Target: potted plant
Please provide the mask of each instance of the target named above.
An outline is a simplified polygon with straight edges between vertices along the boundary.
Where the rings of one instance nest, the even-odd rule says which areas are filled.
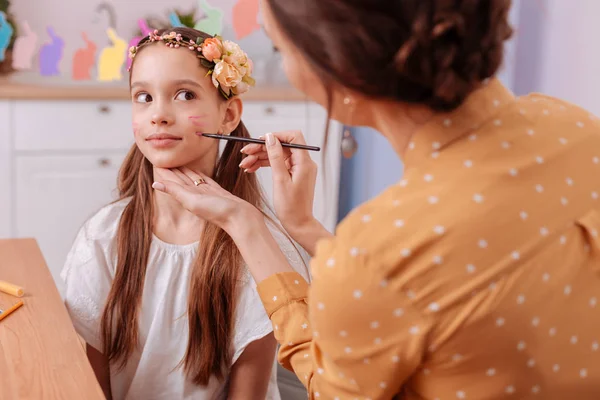
[[[14,20],[13,16],[9,13],[8,9],[10,8],[10,0],[0,0],[0,11],[4,12],[7,17],[7,21],[11,26],[14,32],[12,36],[8,47],[5,53],[5,57],[3,62],[0,62],[0,75],[9,73],[13,71],[12,64],[12,51],[17,35],[17,27]]]

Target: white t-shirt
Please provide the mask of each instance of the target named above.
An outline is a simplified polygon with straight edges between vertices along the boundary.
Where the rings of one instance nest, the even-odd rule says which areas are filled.
[[[188,399],[193,400],[212,399],[223,390],[222,384],[212,378],[206,387],[199,387],[188,380],[179,364],[184,357],[188,339],[188,321],[187,316],[188,288],[193,265],[197,254],[198,243],[186,245],[171,245],[154,236],[150,249],[139,317],[139,346],[129,359],[124,369],[119,371],[111,366],[111,387],[114,400],[169,400]],[[66,285],[65,302],[76,330],[88,344],[101,351],[102,347],[100,324],[103,309],[115,274],[116,262],[116,235],[119,221],[129,198],[105,207],[86,222],[77,235],[61,275]],[[243,283],[240,288],[234,328],[232,365],[248,345],[272,332],[272,325],[266,313],[256,290],[256,285],[246,268],[242,274]],[[301,258],[283,234],[271,228],[273,235],[286,255],[291,265],[307,279],[307,271]],[[274,363],[266,399],[280,399],[277,383],[276,359]]]

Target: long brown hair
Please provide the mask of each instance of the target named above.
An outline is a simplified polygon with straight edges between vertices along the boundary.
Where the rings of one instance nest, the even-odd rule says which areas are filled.
[[[104,310],[101,323],[104,351],[109,361],[122,369],[138,344],[138,320],[149,252],[153,234],[153,167],[135,144],[129,152],[120,170],[118,181],[119,200],[131,198],[124,210],[118,226],[117,239],[117,264],[115,277]],[[215,225],[207,223],[204,228],[191,278],[188,304],[189,338],[183,364],[186,375],[196,384],[206,386],[212,376],[222,379],[225,375],[225,368],[231,364],[231,342],[235,309],[238,297],[236,293],[243,261],[238,249],[229,235]],[[214,179],[223,188],[260,209],[265,211],[265,204],[256,175],[245,173],[238,167],[242,159],[242,143],[229,141],[215,167]],[[189,28],[176,28],[171,30],[179,33],[187,40],[194,40],[198,37],[211,37],[203,33]],[[242,137],[251,137],[242,121],[230,135]]]

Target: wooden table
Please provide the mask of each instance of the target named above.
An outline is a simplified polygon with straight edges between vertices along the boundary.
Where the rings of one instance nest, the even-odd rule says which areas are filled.
[[[36,241],[32,239],[0,240],[0,279],[22,286],[25,290],[24,305],[0,322],[0,400],[81,399],[89,400],[104,399],[102,391],[87,360],[85,352],[78,338]],[[0,308],[7,308],[19,300],[14,297],[0,292]]]

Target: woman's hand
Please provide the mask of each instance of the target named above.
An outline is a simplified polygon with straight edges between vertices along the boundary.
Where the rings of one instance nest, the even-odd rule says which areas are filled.
[[[310,157],[306,150],[283,148],[280,141],[299,144],[307,144],[301,132],[297,131],[286,131],[288,132],[271,133],[266,135],[266,145],[252,144],[245,146],[241,151],[248,155],[239,166],[250,172],[254,172],[263,167],[271,166],[273,178],[273,205],[278,218],[283,226],[290,235],[311,254],[313,254],[316,243],[320,238],[332,235],[313,217],[313,205],[317,172],[317,165]]]
[[[232,237],[257,283],[276,273],[293,271],[286,258],[271,233],[265,222],[264,215],[252,205],[223,189],[214,181],[203,174],[195,172],[188,168],[183,167],[178,169],[155,169],[155,176],[156,182],[152,185],[154,189],[172,196],[185,208],[199,217],[220,227]]]
[[[213,180],[206,175],[193,171],[186,167],[175,169],[166,169],[156,168],[156,182],[151,186],[156,190],[169,194],[179,202],[185,208],[199,217],[220,227],[226,231],[230,229],[234,220],[248,220],[248,215],[257,216],[261,213],[253,206],[222,188]]]
[[[314,219],[313,214],[313,206],[317,169],[316,165],[306,150],[283,148],[279,141],[300,144],[307,144],[301,132],[297,131],[289,131],[276,133],[266,134],[267,145],[252,144],[245,146],[241,151],[248,155],[239,166],[250,172],[255,172],[261,167],[271,166],[273,178],[273,203],[277,216],[287,231],[293,231],[298,227]]]

